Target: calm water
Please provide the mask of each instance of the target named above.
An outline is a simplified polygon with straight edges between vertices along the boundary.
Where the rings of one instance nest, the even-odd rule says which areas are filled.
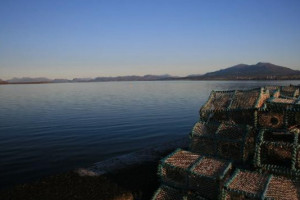
[[[255,87],[267,84],[300,84],[300,81],[262,82],[250,81],[245,82],[215,81],[159,81],[155,82],[115,82],[25,85],[0,85],[0,187],[10,186],[14,184],[37,179],[44,176],[73,169],[77,167],[83,167],[102,160],[134,151],[188,134],[194,124],[198,119],[198,111],[202,104],[206,101],[211,90],[238,89]]]

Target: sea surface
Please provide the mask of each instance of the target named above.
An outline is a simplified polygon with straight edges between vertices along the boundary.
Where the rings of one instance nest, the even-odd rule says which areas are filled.
[[[300,81],[151,81],[147,82],[113,82],[77,83],[18,85],[0,85],[0,188],[35,180],[53,174],[67,171],[75,168],[88,166],[96,162],[142,149],[146,147],[173,140],[188,134],[199,117],[199,109],[206,101],[211,90],[226,90],[252,88],[267,85],[279,85],[300,84]]]

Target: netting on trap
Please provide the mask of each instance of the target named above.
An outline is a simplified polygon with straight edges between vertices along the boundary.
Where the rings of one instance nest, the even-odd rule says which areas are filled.
[[[222,158],[227,159],[231,159],[235,161],[243,161],[244,155],[243,157],[244,151],[243,149],[245,140],[249,131],[245,127],[236,125],[222,123],[219,127],[219,128],[216,134],[217,134],[218,138],[217,145],[217,155]]]
[[[218,157],[219,157],[230,160],[237,161],[243,161],[243,157],[242,146],[244,144],[232,142],[228,142],[220,141],[218,144]]]
[[[196,123],[193,128],[191,134],[192,138],[194,136],[198,137],[202,137],[213,138],[215,137],[215,132],[217,131],[220,124],[218,123],[208,123],[201,121],[200,121]]]
[[[212,156],[216,154],[215,139],[216,135],[216,131],[218,130],[220,123],[208,123],[200,121],[196,123],[192,130],[191,135],[190,151],[203,155],[208,155]]]
[[[270,97],[279,97],[280,95],[280,86],[265,86],[264,88],[269,91]]]
[[[203,121],[213,121],[217,122],[228,121],[233,121],[238,124],[245,124],[253,126],[255,122],[255,111],[263,106],[265,102],[270,96],[269,91],[262,88],[257,89],[247,90],[223,91],[213,91],[205,105],[201,108],[200,112],[200,116]]]
[[[216,155],[216,143],[214,139],[215,138],[197,137],[193,137],[190,144],[190,149],[191,151],[199,154],[212,156]]]
[[[177,187],[184,188],[188,188],[188,180],[189,170],[192,166],[200,157],[200,155],[191,152],[185,151],[181,149],[177,149],[176,151],[172,153],[161,161],[159,165],[158,173],[160,177],[162,182]]]
[[[300,125],[300,109],[298,108],[293,108],[295,109],[291,109],[287,110],[287,128],[292,128],[294,126]]]
[[[153,195],[152,200],[210,200],[194,192],[186,190],[182,190],[174,188],[174,187],[163,185],[161,185],[156,191],[154,194],[154,197]]]
[[[295,200],[299,199],[300,190],[299,183],[285,177],[271,175],[269,174],[262,174],[257,172],[253,172],[242,170],[237,169],[234,174],[224,185],[222,193],[222,199],[225,200],[248,199],[281,200]]]
[[[264,98],[265,100],[268,96],[261,90],[256,90],[240,91],[236,90],[230,106],[229,109],[235,110],[238,109],[251,109],[261,107],[261,106],[264,102]],[[262,96],[260,99],[260,95]]]
[[[152,199],[153,200],[184,200],[184,193],[180,190],[164,185],[162,185],[155,193]]]
[[[185,190],[189,190],[195,192],[199,196],[210,199],[215,199],[219,196],[220,190],[225,180],[229,177],[232,167],[230,162],[214,158],[203,156],[179,149],[161,161],[158,173],[163,183],[166,185]]]
[[[270,199],[291,200],[296,200],[300,199],[300,195],[299,197],[300,192],[299,183],[293,181],[284,177],[282,177],[272,176],[266,189],[265,196],[266,199]]]
[[[287,143],[280,143],[266,142],[262,144],[261,145],[260,161],[262,165],[270,165],[281,166],[287,168],[291,168],[292,163],[292,159],[293,147]]]
[[[282,98],[274,98],[270,99],[271,104],[272,103],[285,104],[289,105],[288,104],[292,105],[296,103],[296,99]]]
[[[221,188],[226,180],[229,178],[232,168],[231,162],[227,162],[222,160],[206,157],[202,157],[202,159],[196,162],[190,170],[189,181],[189,188],[191,189],[201,196],[210,199],[216,199],[218,198],[220,194]]]
[[[300,124],[300,107],[297,107],[295,104],[291,105],[289,104],[281,106],[280,105],[276,105],[273,103],[267,103],[265,109],[261,109],[257,111],[257,118],[256,116],[257,122],[257,127],[261,129],[263,128],[266,129],[288,129],[293,126],[298,125]]]
[[[287,176],[293,178],[298,179],[300,174],[299,167],[300,167],[299,160],[299,139],[298,134],[287,132],[281,131],[261,130],[258,136],[255,152],[254,163],[257,168],[266,171],[273,173]]]
[[[255,120],[256,114],[255,110],[250,109],[248,110],[238,110],[229,112],[228,115],[230,120],[237,124],[253,126],[255,126]]]
[[[254,139],[255,135],[253,129],[248,126],[244,126],[231,123],[209,123],[212,131],[208,133],[207,129],[201,128],[193,129],[190,150],[199,154],[204,155],[214,156],[225,159],[237,162],[246,162],[250,156],[254,154],[254,146],[255,144]],[[204,122],[200,122],[195,125],[199,128],[199,124],[202,124],[201,127],[203,127],[203,123]]]
[[[258,111],[258,124],[259,128],[266,128],[277,129],[284,128],[286,125],[286,115],[284,111]]]
[[[231,102],[234,95],[235,91],[212,91],[208,100],[205,105],[201,108],[201,112],[219,111],[223,111],[227,110],[230,105]]]
[[[294,86],[282,86],[280,89],[280,96],[285,97],[291,97],[295,98],[299,97],[299,88],[298,88]]]
[[[245,199],[254,200],[259,199],[263,199],[264,194],[267,186],[271,177],[270,175],[266,175],[254,172],[246,171],[244,171],[237,169],[234,174],[225,184],[223,188],[222,195],[222,199],[230,200]]]

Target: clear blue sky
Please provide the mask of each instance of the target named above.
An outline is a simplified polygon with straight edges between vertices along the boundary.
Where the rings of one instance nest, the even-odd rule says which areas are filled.
[[[0,0],[0,79],[29,76],[34,77],[65,78],[128,75],[161,74],[168,73],[174,75],[200,74],[241,63],[252,64],[262,61],[290,67],[294,69],[300,69],[300,0],[158,0],[68,0],[19,0]]]

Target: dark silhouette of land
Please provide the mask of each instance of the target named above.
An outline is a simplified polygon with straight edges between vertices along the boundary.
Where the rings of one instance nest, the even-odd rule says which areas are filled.
[[[127,76],[107,77],[85,78],[75,78],[71,80],[65,79],[51,79],[40,77],[42,78],[31,78],[27,77],[21,78],[15,78],[8,80],[4,81],[0,79],[0,84],[30,84],[53,83],[61,83],[84,82],[98,82],[121,81],[148,81],[187,80],[300,80],[300,71],[277,65],[269,63],[260,62],[252,65],[240,64],[230,67],[216,71],[207,73],[202,75],[195,74],[184,77],[172,76],[168,74],[162,75],[149,75],[139,76],[133,75]]]
[[[183,79],[196,80],[250,80],[283,80],[296,79],[300,79],[300,72],[299,70],[295,70],[285,67],[276,65],[269,63],[265,63],[259,62],[258,64],[252,65],[241,64],[237,65],[224,69],[219,70],[214,72],[207,73],[203,75],[198,76],[186,77]]]

